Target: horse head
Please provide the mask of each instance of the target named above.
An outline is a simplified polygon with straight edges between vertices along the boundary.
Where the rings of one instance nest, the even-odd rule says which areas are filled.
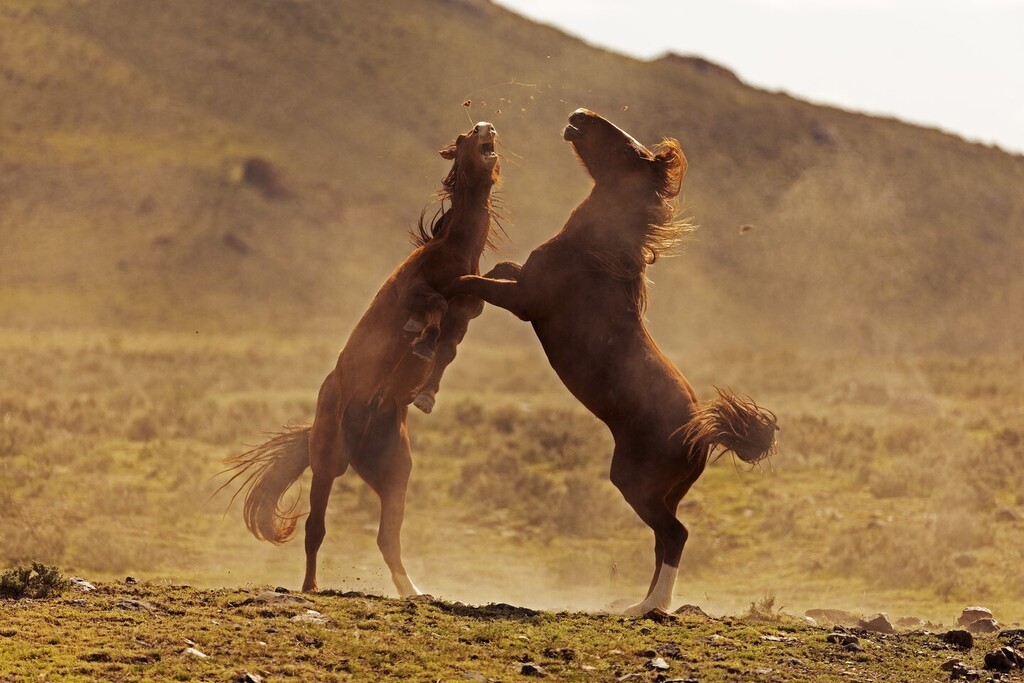
[[[678,142],[673,139],[665,139],[651,150],[603,117],[589,110],[581,108],[572,113],[563,132],[563,139],[571,143],[577,155],[597,185],[616,185],[633,193],[653,190],[661,199],[670,199],[678,194],[688,165]]]
[[[451,172],[445,182],[445,188],[449,193],[454,192],[457,186],[463,185],[467,187],[492,186],[498,179],[500,172],[497,155],[494,148],[497,133],[493,125],[487,122],[479,122],[468,132],[460,135],[451,143],[439,152],[442,158],[454,161]]]

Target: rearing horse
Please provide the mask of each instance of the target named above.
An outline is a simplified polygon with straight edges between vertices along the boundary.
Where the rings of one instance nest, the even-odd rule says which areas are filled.
[[[325,535],[325,515],[332,483],[350,467],[378,494],[381,504],[378,544],[398,592],[404,597],[421,594],[406,573],[401,557],[400,532],[404,517],[407,486],[412,464],[407,427],[408,404],[430,413],[443,371],[451,363],[471,319],[481,314],[483,303],[469,296],[446,297],[440,293],[461,275],[478,274],[480,257],[493,236],[492,190],[500,175],[494,148],[496,133],[492,125],[483,121],[440,152],[442,157],[454,162],[439,194],[451,204],[428,228],[421,217],[416,249],[387,279],[352,332],[333,370],[321,385],[313,425],[290,428],[260,446],[228,460],[234,474],[221,488],[245,474],[239,493],[245,490],[244,520],[255,537],[277,543],[289,540],[296,526],[295,507],[282,509],[280,499],[309,466],[313,473],[310,495],[310,511],[305,526],[306,568],[302,591],[317,590],[317,554]]]
[[[775,415],[720,389],[717,399],[701,407],[688,381],[656,345],[642,320],[646,297],[646,267],[679,238],[683,228],[675,222],[670,200],[679,193],[687,162],[677,141],[669,139],[650,150],[591,110],[575,110],[563,132],[595,183],[590,195],[575,209],[561,231],[532,252],[523,265],[503,261],[485,276],[465,275],[448,290],[449,294],[470,295],[507,310],[532,324],[550,363],[567,388],[610,429],[615,443],[610,472],[611,480],[655,536],[655,571],[645,600],[628,608],[627,613],[644,613],[654,608],[669,609],[687,531],[675,516],[681,500],[702,473],[712,452],[720,447],[751,463],[766,457],[774,450]]]

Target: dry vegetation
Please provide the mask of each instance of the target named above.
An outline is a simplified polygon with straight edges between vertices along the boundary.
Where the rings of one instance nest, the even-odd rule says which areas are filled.
[[[1024,434],[1019,358],[814,358],[782,353],[750,356],[719,354],[696,359],[689,374],[706,395],[712,381],[743,387],[777,410],[783,428],[780,453],[763,471],[741,472],[726,460],[713,465],[682,506],[681,518],[692,528],[677,598],[714,612],[736,611],[767,588],[790,610],[827,606],[946,620],[965,602],[983,602],[1017,620],[1024,611],[1024,589],[1014,568],[1024,562],[1024,504],[1014,472]],[[320,340],[289,338],[7,333],[3,337],[0,401],[0,564],[42,560],[100,579],[132,574],[210,585],[259,582],[293,586],[301,566],[301,543],[282,547],[259,544],[245,533],[237,507],[224,516],[227,496],[212,497],[222,458],[284,423],[310,419],[317,385],[335,352]],[[486,350],[470,338],[449,377],[437,413],[411,422],[416,461],[406,539],[411,572],[430,593],[468,602],[502,601],[538,607],[600,608],[644,590],[651,538],[606,479],[611,441],[598,423],[567,396],[536,351]],[[329,518],[324,585],[334,588],[391,591],[373,542],[377,500],[356,478],[338,480]]]

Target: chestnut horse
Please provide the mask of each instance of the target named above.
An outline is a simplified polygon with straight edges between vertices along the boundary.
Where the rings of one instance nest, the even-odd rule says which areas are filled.
[[[257,538],[277,543],[288,541],[296,526],[295,508],[281,508],[282,496],[309,466],[312,470],[309,514],[305,526],[306,568],[302,591],[317,590],[316,557],[325,535],[325,514],[333,481],[351,466],[380,497],[381,509],[377,542],[398,591],[403,597],[420,594],[404,568],[401,557],[400,531],[404,516],[406,492],[412,463],[407,427],[408,404],[430,413],[443,371],[452,362],[471,319],[479,315],[484,305],[476,297],[458,296],[448,300],[440,292],[461,275],[478,274],[482,251],[491,243],[495,216],[490,195],[500,173],[494,148],[496,130],[483,121],[440,152],[442,157],[454,161],[440,194],[451,206],[426,227],[421,216],[416,250],[387,279],[352,332],[334,368],[320,388],[313,425],[289,428],[264,444],[228,460],[234,473],[225,486],[242,475],[246,477],[238,493],[245,489],[244,519],[248,528]],[[413,341],[406,333],[419,334]]]
[[[590,195],[575,209],[560,232],[533,251],[522,266],[512,262],[499,263],[487,276],[462,276],[447,292],[452,295],[470,295],[510,311],[532,324],[553,369],[573,395],[610,428],[615,444],[610,471],[611,481],[655,535],[655,571],[645,599],[626,610],[630,614],[669,607],[688,530],[675,518],[679,503],[703,471],[712,452],[720,448],[752,463],[766,457],[774,450],[775,414],[722,390],[713,402],[700,405],[690,384],[654,342],[643,321],[646,298],[646,267],[679,239],[686,226],[675,222],[670,200],[679,193],[687,164],[678,142],[669,138],[650,150],[617,127],[588,109],[573,112],[563,133],[595,183]]]

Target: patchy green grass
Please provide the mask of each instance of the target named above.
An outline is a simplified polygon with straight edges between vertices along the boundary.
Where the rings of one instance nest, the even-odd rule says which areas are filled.
[[[961,653],[929,633],[860,637],[863,652],[851,652],[825,640],[829,631],[785,616],[770,622],[761,619],[678,616],[664,621],[575,612],[540,612],[501,604],[477,607],[426,598],[406,601],[370,597],[359,594],[299,596],[260,590],[202,590],[185,586],[109,583],[92,592],[49,601],[0,601],[0,679],[13,682],[46,679],[77,681],[108,680],[238,680],[247,672],[275,681],[389,680],[394,681],[522,680],[524,666],[533,666],[553,680],[575,681],[696,679],[702,681],[814,681],[883,680],[932,681],[944,677],[939,665],[954,656],[980,669],[984,653],[1003,643],[993,635],[979,640],[973,650]]]

